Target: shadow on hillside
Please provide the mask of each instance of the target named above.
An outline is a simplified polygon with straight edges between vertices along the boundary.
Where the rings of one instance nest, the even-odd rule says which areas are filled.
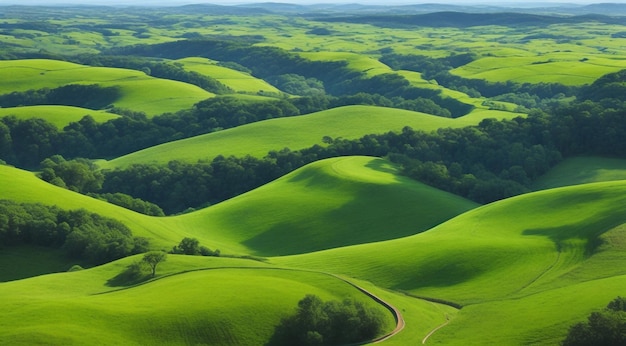
[[[135,262],[126,267],[126,269],[114,277],[107,281],[107,286],[114,287],[132,286],[146,281],[151,278],[150,274],[146,272],[144,265],[140,262]]]
[[[522,235],[529,236],[542,236],[546,237],[552,241],[559,252],[564,251],[568,243],[567,241],[573,239],[583,239],[587,241],[585,248],[585,253],[588,255],[592,255],[603,242],[599,235],[610,229],[603,229],[600,227],[592,225],[566,225],[564,226],[551,228],[537,229],[530,229],[523,231]]]

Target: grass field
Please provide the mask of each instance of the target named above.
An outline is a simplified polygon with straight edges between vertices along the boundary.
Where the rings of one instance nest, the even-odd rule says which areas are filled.
[[[125,69],[85,66],[71,63],[52,60],[32,59],[34,60],[16,60],[0,61],[0,93],[5,93],[45,88],[53,88],[69,84],[98,84],[104,87],[119,86],[123,95],[113,104],[118,107],[143,112],[149,115],[155,115],[190,108],[197,102],[215,96],[196,86],[171,80],[159,79],[145,75],[143,72]],[[150,90],[149,94],[145,90]]]
[[[211,159],[219,155],[230,156],[241,156],[250,155],[263,158],[269,151],[285,149],[298,150],[322,143],[322,138],[327,135],[333,138],[356,139],[368,134],[398,131],[407,126],[428,132],[441,128],[475,125],[486,118],[510,119],[523,114],[500,111],[481,110],[460,118],[453,119],[434,116],[422,113],[396,109],[370,106],[346,106],[301,116],[268,120],[208,134],[163,144],[123,156],[100,164],[104,168],[125,167],[134,163],[165,163],[172,160],[195,162],[200,159]]]
[[[217,62],[202,58],[183,58],[175,61],[181,63],[186,70],[196,72],[213,78],[237,92],[256,94],[260,92],[263,93],[272,93],[281,94],[280,90],[261,79],[256,78],[247,73],[238,71],[217,65]]]
[[[0,108],[0,117],[8,116],[10,115],[15,116],[19,119],[42,118],[61,129],[70,123],[79,121],[86,115],[91,116],[97,122],[101,123],[119,117],[118,115],[102,111],[96,111],[79,107],[63,106],[30,106],[22,107]]]

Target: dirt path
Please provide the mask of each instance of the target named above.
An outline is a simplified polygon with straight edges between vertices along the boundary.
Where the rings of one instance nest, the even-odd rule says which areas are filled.
[[[446,314],[446,322],[438,326],[427,334],[423,339],[421,344],[425,344],[430,336],[432,336],[435,332],[444,327],[450,322],[449,318]]]
[[[366,289],[356,284],[334,274],[326,273],[322,273],[328,275],[329,275],[342,281],[354,287],[363,293],[371,298],[378,303],[382,305],[390,311],[393,315],[396,322],[396,326],[394,330],[389,333],[368,342],[359,344],[380,343],[394,336],[404,329],[405,325],[405,322],[399,309],[372,293]]]

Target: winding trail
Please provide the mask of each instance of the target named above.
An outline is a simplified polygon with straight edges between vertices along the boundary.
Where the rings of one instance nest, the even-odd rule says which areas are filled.
[[[437,331],[442,328],[446,326],[450,321],[448,316],[446,314],[446,322],[438,326],[427,334],[423,339],[421,344],[425,344],[429,338],[431,336]]]

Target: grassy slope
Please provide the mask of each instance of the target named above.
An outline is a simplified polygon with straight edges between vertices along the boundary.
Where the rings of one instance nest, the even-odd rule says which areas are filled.
[[[422,231],[476,206],[472,202],[399,176],[394,167],[384,160],[367,157],[352,157],[327,160],[312,164],[261,188],[209,208],[189,214],[173,217],[149,217],[48,184],[38,179],[31,173],[0,165],[0,180],[8,183],[0,185],[0,196],[18,201],[54,204],[67,209],[84,208],[119,220],[131,227],[136,235],[153,238],[156,246],[170,247],[176,244],[185,236],[196,236],[201,243],[226,253],[254,254],[262,256],[302,252],[400,237]],[[278,245],[275,241],[275,236],[286,240]],[[365,212],[368,217],[359,216]]]
[[[115,106],[144,112],[149,115],[153,115],[185,109],[202,100],[209,98],[214,95],[196,86],[185,83],[170,80],[153,78],[139,71],[125,69],[87,66],[52,60],[34,59],[32,60],[20,60],[0,61],[0,93],[45,88],[53,88],[69,84],[99,84],[104,87],[117,86],[121,88],[122,97],[115,102]],[[146,89],[152,92],[146,93]]]
[[[177,60],[175,62],[182,63],[185,70],[193,71],[216,79],[236,92],[255,93],[261,92],[280,93],[282,92],[275,87],[261,79],[256,78],[247,73],[238,71],[217,65],[217,62],[204,58],[199,58],[194,57]]]
[[[106,285],[107,281],[123,270],[134,258],[129,258],[89,270],[71,273],[57,274],[0,284],[1,307],[6,313],[0,316],[0,343],[16,345],[83,343],[88,340],[90,344],[163,344],[260,345],[268,341],[280,319],[294,310],[298,301],[307,294],[315,294],[326,300],[352,297],[384,313],[387,318],[384,330],[392,330],[393,320],[390,313],[348,284],[328,275],[296,271],[249,269],[235,267],[259,267],[264,265],[255,262],[232,259],[179,256],[171,256],[159,268],[160,275],[172,274],[146,284],[119,291]],[[203,270],[177,274],[183,268],[225,268],[213,270]]]
[[[535,190],[588,183],[626,179],[626,160],[622,159],[594,157],[579,157],[566,159],[535,182],[533,186]]]
[[[63,106],[54,106],[34,106],[7,108],[0,108],[0,117],[12,115],[16,116],[19,119],[42,118],[60,128],[67,126],[70,122],[76,122],[83,118],[85,115],[89,115],[94,118],[96,122],[105,122],[120,116],[103,111],[96,111],[79,107]]]
[[[403,110],[370,106],[346,106],[302,116],[267,120],[213,133],[167,143],[136,152],[101,164],[103,168],[125,167],[133,163],[165,163],[174,159],[191,162],[195,162],[200,159],[212,159],[218,155],[231,156],[244,156],[248,154],[257,157],[262,157],[272,150],[280,150],[286,147],[292,150],[298,150],[322,143],[323,136],[329,136],[333,138],[355,139],[371,133],[383,133],[389,131],[399,131],[406,126],[429,132],[438,128],[453,127],[463,127],[477,124],[485,118],[494,117],[510,119],[521,114],[505,112],[494,113],[488,111],[484,113],[479,112],[456,119],[444,118],[421,113]]]
[[[421,232],[452,217],[475,207],[475,203],[399,176],[394,166],[383,160],[367,157],[347,157],[318,161],[259,189],[204,210],[178,217],[185,223],[206,225],[208,232],[202,234],[221,243],[235,243],[245,245],[240,250],[263,256],[291,254],[400,237]]]
[[[429,231],[410,237],[384,242],[349,247],[296,256],[273,258],[272,263],[330,271],[370,281],[379,286],[407,291],[417,295],[434,297],[458,302],[468,306],[459,313],[459,319],[440,332],[443,343],[508,344],[521,344],[541,338],[561,338],[572,321],[584,319],[589,312],[604,305],[613,297],[623,293],[625,255],[623,241],[626,213],[622,207],[626,199],[626,181],[619,181],[584,185],[538,192],[501,201],[469,211]],[[498,304],[508,308],[499,314],[515,315],[515,320],[533,320],[533,325],[510,323],[511,318],[491,318],[484,311],[497,310]],[[595,296],[599,290],[604,290],[599,298],[576,300],[583,296]],[[490,328],[484,330],[480,321],[488,321]],[[562,309],[571,304],[579,304],[575,309]],[[602,246],[594,248],[600,238]],[[537,310],[547,312],[538,315]]]
[[[508,57],[504,59],[497,57],[485,57],[453,70],[452,73],[466,78],[477,79],[484,79],[495,82],[502,82],[511,81],[522,83],[557,82],[568,85],[577,85],[590,84],[602,75],[618,71],[626,67],[626,63],[622,60],[591,57],[582,63],[580,53],[565,57],[552,54],[552,56],[516,57]]]

